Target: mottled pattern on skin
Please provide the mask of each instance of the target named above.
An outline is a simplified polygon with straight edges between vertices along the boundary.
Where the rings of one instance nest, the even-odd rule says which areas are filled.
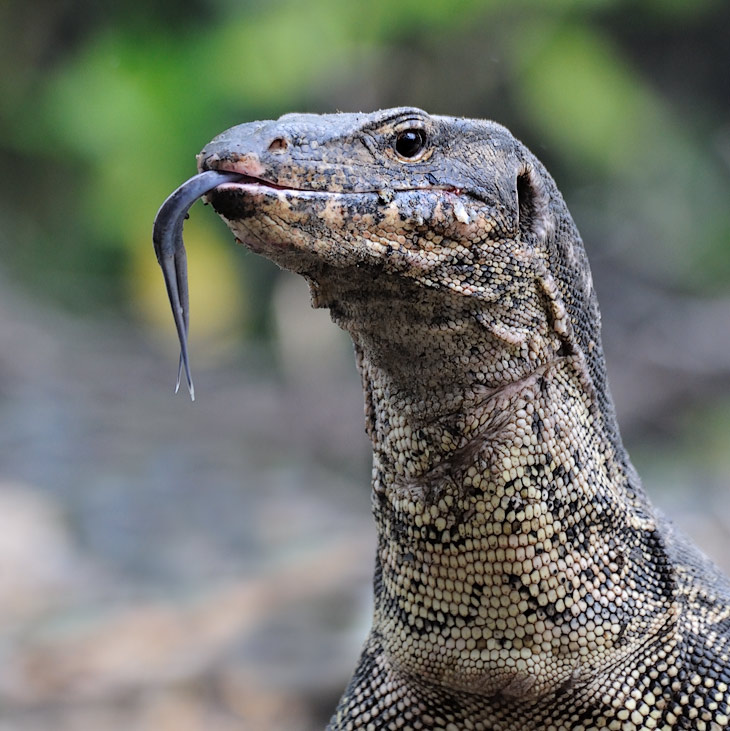
[[[308,279],[314,306],[329,308],[335,322],[351,334],[365,394],[366,427],[373,444],[372,504],[378,535],[373,626],[356,671],[331,722],[330,729],[472,729],[546,731],[602,729],[722,729],[730,726],[730,586],[717,570],[653,511],[621,443],[605,375],[598,308],[583,244],[554,182],[536,158],[504,128],[492,122],[430,116],[420,110],[403,108],[367,114],[295,115],[233,127],[211,142],[199,156],[199,169],[231,170],[251,177],[219,187],[208,197],[242,244]]]

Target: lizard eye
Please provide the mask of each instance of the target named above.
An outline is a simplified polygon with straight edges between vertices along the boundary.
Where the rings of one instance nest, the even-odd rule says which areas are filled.
[[[401,132],[397,135],[395,143],[395,152],[402,158],[407,159],[411,159],[419,155],[426,145],[426,137],[424,132],[419,129],[409,129]]]

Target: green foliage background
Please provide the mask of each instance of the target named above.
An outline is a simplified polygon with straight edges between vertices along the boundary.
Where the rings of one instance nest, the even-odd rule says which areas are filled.
[[[214,135],[235,123],[293,111],[356,110],[411,103],[439,113],[493,118],[509,126],[543,158],[567,197],[593,257],[622,260],[639,273],[684,291],[725,288],[730,277],[730,122],[729,117],[730,7],[726,1],[516,0],[399,0],[311,0],[183,1],[151,0],[145,4],[11,0],[0,7],[0,146],[3,158],[0,204],[2,266],[48,300],[79,312],[107,311],[169,326],[148,237],[156,208],[170,190],[194,172],[194,153]],[[241,257],[214,217],[197,214],[188,226],[197,329],[222,336],[232,331],[266,334],[268,297],[274,272],[253,257]]]

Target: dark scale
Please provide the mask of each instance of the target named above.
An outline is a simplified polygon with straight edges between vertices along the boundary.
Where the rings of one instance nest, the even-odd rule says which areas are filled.
[[[652,510],[622,444],[606,379],[597,303],[583,244],[555,183],[538,160],[504,128],[492,122],[433,116],[407,107],[370,114],[296,115],[234,127],[211,142],[198,158],[200,172],[164,203],[155,225],[155,247],[166,278],[183,350],[182,365],[190,383],[186,344],[188,308],[181,216],[203,192],[242,244],[308,279],[314,306],[329,308],[336,323],[351,335],[365,393],[366,428],[374,449],[373,510],[378,534],[373,625],[352,678],[331,721],[330,729],[422,729],[430,731],[590,731],[594,729],[718,731],[730,727],[730,584],[707,559]]]

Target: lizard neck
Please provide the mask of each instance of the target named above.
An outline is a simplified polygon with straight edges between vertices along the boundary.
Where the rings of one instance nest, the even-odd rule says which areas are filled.
[[[503,340],[470,313],[450,311],[446,327],[412,317],[407,304],[388,306],[388,313],[369,303],[369,319],[355,317],[357,307],[335,313],[343,323],[389,320],[388,332],[401,335],[386,342],[365,327],[350,327],[366,396],[367,429],[373,444],[373,508],[379,536],[374,627],[391,667],[409,677],[460,692],[535,698],[601,675],[624,654],[667,629],[673,620],[666,612],[673,583],[650,511],[623,458],[615,453],[587,384],[583,355],[568,352],[548,327],[528,344]],[[645,592],[647,580],[657,585]]]

